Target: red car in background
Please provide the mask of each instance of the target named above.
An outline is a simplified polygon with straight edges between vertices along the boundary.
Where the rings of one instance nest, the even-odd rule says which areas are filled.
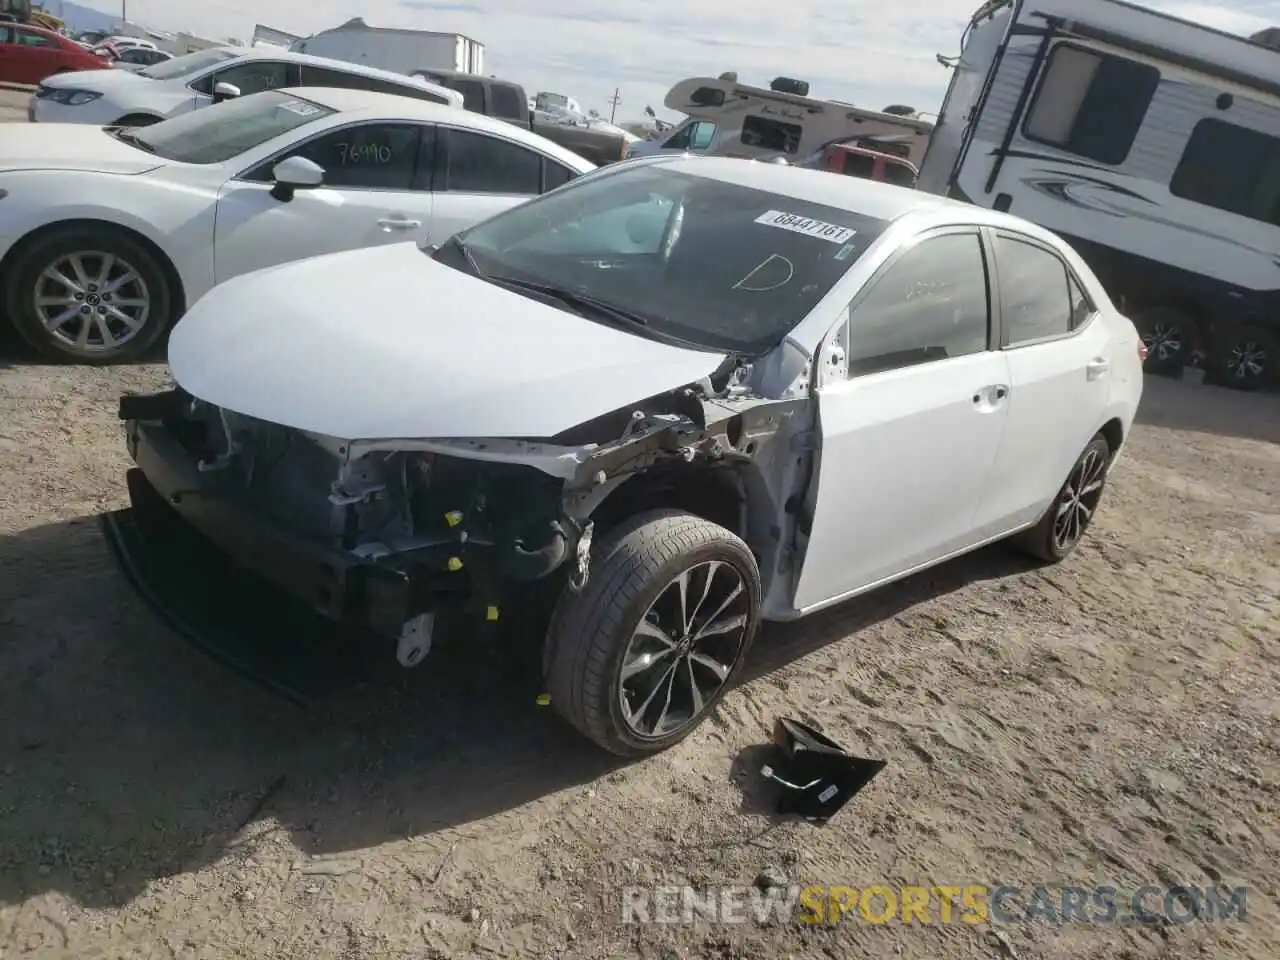
[[[96,54],[52,31],[26,24],[0,22],[0,82],[29,85],[36,85],[52,74],[81,70],[110,68],[109,57]]]

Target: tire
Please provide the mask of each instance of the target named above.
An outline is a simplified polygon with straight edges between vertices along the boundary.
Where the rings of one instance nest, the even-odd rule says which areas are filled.
[[[1069,556],[1077,548],[1097,510],[1104,488],[1111,455],[1109,444],[1100,432],[1090,441],[1073,466],[1066,480],[1051,504],[1036,525],[1013,537],[1014,545],[1034,557],[1048,563],[1057,563]],[[1080,520],[1078,527],[1064,531],[1073,535],[1062,537],[1059,522],[1060,515]],[[1088,488],[1085,493],[1077,495],[1077,490],[1082,486]],[[1087,512],[1082,516],[1077,512],[1081,507]]]
[[[146,354],[171,323],[177,301],[167,273],[154,254],[125,232],[107,226],[71,225],[45,234],[21,250],[6,271],[6,310],[18,334],[35,349],[50,359],[91,364],[103,364],[135,360]],[[60,306],[38,305],[38,298],[59,299],[65,296],[68,311],[80,302],[79,311],[51,330],[45,322]],[[71,280],[79,281],[72,266],[77,260],[92,283],[85,283],[80,294],[45,274],[56,268]],[[106,285],[123,283],[112,292],[92,288],[103,287],[100,272],[107,268]],[[87,326],[88,339],[79,338]],[[112,341],[103,335],[104,326]]]
[[[1203,341],[1197,321],[1186,311],[1174,306],[1154,306],[1140,312],[1134,317],[1134,323],[1144,344],[1148,350],[1148,357],[1144,365],[1144,372],[1155,375],[1180,377],[1185,366],[1190,365],[1195,357],[1201,352]]]
[[[1280,336],[1259,326],[1244,326],[1224,331],[1216,340],[1207,379],[1214,384],[1240,390],[1250,391],[1280,383]]]
[[[152,125],[161,122],[162,118],[150,115],[140,114],[130,114],[119,119],[111,126],[136,127],[143,127]]]
[[[580,593],[566,588],[556,604],[545,645],[543,668],[553,708],[567,721],[602,748],[621,757],[637,757],[663,751],[683,739],[707,717],[735,679],[760,626],[761,582],[756,560],[745,543],[727,529],[696,516],[676,510],[656,510],[634,516],[593,545],[588,581]],[[696,599],[716,604],[714,623],[734,627],[697,639],[695,630],[676,628],[664,637],[663,622],[677,612],[680,577],[686,577],[695,619],[708,626]],[[623,664],[650,663],[623,684]],[[696,678],[701,708],[690,691]],[[671,636],[695,634],[696,643]],[[624,699],[633,704],[634,715],[624,708]]]

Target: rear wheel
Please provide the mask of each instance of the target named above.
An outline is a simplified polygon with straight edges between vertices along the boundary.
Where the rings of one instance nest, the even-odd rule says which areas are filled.
[[[1211,380],[1216,384],[1242,390],[1254,390],[1277,383],[1280,366],[1280,338],[1275,333],[1257,326],[1244,326],[1228,330],[1218,337],[1210,363]]]
[[[32,346],[50,358],[97,364],[137,359],[153,345],[171,322],[175,299],[168,276],[154,255],[128,234],[110,227],[70,226],[43,235],[20,253],[7,273],[6,307],[16,331]]]
[[[1090,441],[1073,466],[1058,495],[1037,524],[1014,538],[1015,545],[1036,558],[1051,563],[1057,563],[1075,551],[1091,522],[1101,499],[1111,454],[1109,444],[1101,433]]]
[[[1144,372],[1158,375],[1179,376],[1184,367],[1202,359],[1202,340],[1198,323],[1186,310],[1172,306],[1155,306],[1138,313],[1133,320],[1148,351]]]
[[[748,546],[729,530],[691,514],[662,509],[638,515],[595,543],[587,585],[579,592],[566,590],[555,608],[544,654],[544,672],[554,708],[582,733],[611,753],[633,757],[659,752],[682,740],[705,719],[735,678],[759,627],[761,595],[760,573]]]

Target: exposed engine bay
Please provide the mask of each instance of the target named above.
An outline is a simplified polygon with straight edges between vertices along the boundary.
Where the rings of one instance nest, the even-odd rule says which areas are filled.
[[[808,396],[767,400],[748,388],[749,366],[734,363],[714,378],[607,414],[555,437],[535,440],[342,440],[307,433],[214,407],[180,390],[121,399],[120,416],[128,425],[130,451],[151,484],[189,523],[231,552],[222,530],[233,509],[237,525],[280,530],[331,557],[342,557],[337,582],[338,598],[325,586],[318,607],[337,619],[358,613],[377,631],[401,638],[401,662],[411,666],[429,650],[432,619],[439,610],[463,609],[494,620],[511,586],[560,575],[572,590],[586,584],[593,529],[639,508],[669,504],[668,497],[699,499],[697,505],[749,541],[766,571],[794,552],[795,533],[778,520],[788,513],[799,531],[806,528],[791,490],[803,488],[812,455],[797,440],[811,426],[793,415],[805,408]],[[381,591],[358,585],[376,571],[400,582],[398,601],[382,611],[366,610]],[[147,467],[162,446],[189,478],[184,484],[159,478],[160,469]],[[219,517],[183,506],[191,496],[222,511]],[[281,577],[261,561],[259,573]],[[766,499],[775,509],[758,510]]]

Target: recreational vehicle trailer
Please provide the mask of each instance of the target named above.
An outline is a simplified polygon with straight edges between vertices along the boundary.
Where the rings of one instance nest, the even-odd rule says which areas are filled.
[[[691,152],[759,159],[783,158],[798,160],[837,140],[865,139],[864,146],[897,154],[918,164],[925,150],[933,123],[910,116],[861,109],[848,104],[808,97],[808,83],[779,77],[766,89],[739,83],[735,74],[727,73],[718,78],[695,77],[680,81],[667,93],[663,104],[670,110],[684,114],[689,118],[661,138],[632,144],[629,157],[665,151]],[[883,138],[892,145],[878,143]]]
[[[1149,348],[1148,371],[1180,374],[1185,364],[1204,362],[1206,381],[1248,389],[1277,383],[1280,342],[1280,52],[1263,44],[1117,0],[993,0],[978,10],[963,35],[962,48],[918,181],[919,189],[1014,213],[1054,231],[1072,243],[1092,266],[1118,305],[1135,320]]]

